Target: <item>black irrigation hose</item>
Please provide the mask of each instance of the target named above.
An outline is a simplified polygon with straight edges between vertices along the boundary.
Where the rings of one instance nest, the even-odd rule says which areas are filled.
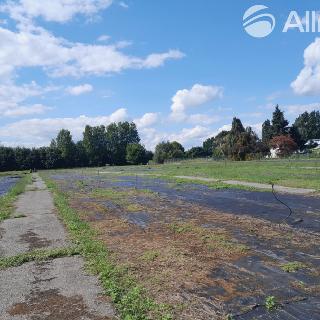
[[[280,222],[280,224],[286,221],[293,213],[292,209],[285,203],[278,198],[275,192],[274,188],[274,184],[272,184],[272,192],[276,200],[282,204],[289,209],[289,215]]]

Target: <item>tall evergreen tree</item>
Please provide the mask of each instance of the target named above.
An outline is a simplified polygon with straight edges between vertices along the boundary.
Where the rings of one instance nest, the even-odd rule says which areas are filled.
[[[283,135],[288,133],[288,131],[287,127],[289,123],[284,117],[284,113],[280,110],[279,106],[277,105],[274,112],[273,111],[272,126],[273,137]]]
[[[232,123],[232,125],[230,133],[231,135],[238,136],[242,133],[245,132],[245,129],[243,125],[242,124],[241,120],[235,117],[234,116]]]
[[[262,126],[262,142],[268,145],[269,141],[272,139],[273,135],[273,129],[270,121],[269,119],[265,121]]]

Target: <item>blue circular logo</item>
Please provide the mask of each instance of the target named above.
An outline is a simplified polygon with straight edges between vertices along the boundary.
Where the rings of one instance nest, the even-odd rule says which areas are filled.
[[[245,13],[243,17],[243,25],[246,32],[251,36],[257,38],[263,38],[271,34],[274,29],[276,24],[275,19],[273,15],[266,12],[267,6],[261,5],[256,5],[249,8]]]

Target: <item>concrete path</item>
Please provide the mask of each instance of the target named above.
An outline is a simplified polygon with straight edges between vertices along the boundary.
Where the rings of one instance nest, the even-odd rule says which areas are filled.
[[[94,320],[117,319],[113,306],[104,296],[96,278],[87,274],[84,269],[84,260],[80,257],[64,257],[44,262],[32,262],[4,270],[0,270],[0,320],[22,320],[26,319],[37,320]],[[38,175],[34,175],[34,182],[25,193],[20,196],[16,204],[16,209],[13,216],[20,217],[6,220],[0,226],[0,257],[12,256],[37,249],[44,249],[59,248],[71,245],[63,226],[55,214],[53,200],[43,181]]]
[[[211,178],[207,178],[194,176],[175,176],[175,178],[179,178],[183,179],[194,180],[209,182],[221,182],[225,184],[239,186],[244,186],[251,187],[259,189],[270,190],[272,189],[271,185],[269,184],[258,183],[241,181],[237,180],[224,180]],[[318,190],[313,189],[299,188],[286,187],[277,185],[275,185],[274,188],[277,192],[293,194],[300,195],[306,195],[312,193],[314,193]]]

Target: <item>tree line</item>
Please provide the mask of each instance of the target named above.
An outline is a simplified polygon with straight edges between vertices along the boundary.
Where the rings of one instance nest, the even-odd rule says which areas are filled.
[[[217,159],[248,160],[267,156],[272,148],[277,149],[279,156],[286,156],[297,150],[302,150],[308,140],[320,139],[320,111],[305,112],[298,117],[291,126],[278,106],[276,106],[271,119],[264,122],[262,128],[262,136],[261,140],[251,127],[244,127],[240,119],[233,118],[231,129],[227,131],[223,131],[216,135],[205,140],[202,145],[185,151],[184,147],[178,142],[163,141],[156,146],[154,154],[146,149],[140,142],[140,138],[136,125],[132,122],[126,122],[112,123],[107,126],[86,126],[81,140],[75,143],[69,130],[62,129],[48,147],[33,148],[17,147],[16,148],[0,146],[0,171],[39,169],[46,169],[67,168],[110,165],[145,164],[152,160],[158,164],[173,159],[208,157],[213,157]]]
[[[320,111],[305,112],[298,117],[290,127],[289,121],[285,119],[284,113],[277,104],[273,113],[271,121],[269,119],[264,122],[262,126],[262,138],[260,139],[256,133],[249,127],[245,128],[239,118],[233,118],[231,129],[228,131],[223,131],[213,137],[209,138],[203,142],[202,146],[194,147],[185,152],[182,145],[177,142],[162,142],[156,146],[154,157],[155,162],[159,163],[163,163],[168,160],[186,158],[212,157],[218,159],[244,160],[248,160],[265,157],[270,155],[270,149],[277,149],[277,155],[281,157],[287,156],[298,150],[304,150],[306,142],[313,139],[320,139]]]
[[[111,123],[106,127],[102,125],[93,127],[88,125],[84,129],[82,141],[74,142],[70,131],[63,129],[59,132],[56,138],[52,140],[49,147],[31,148],[17,147],[15,148],[0,146],[0,171],[40,169],[72,168],[76,167],[99,166],[103,166],[107,164],[114,165],[137,164],[147,164],[153,157],[153,153],[146,150],[144,146],[140,143],[140,138],[135,124],[127,122]]]

